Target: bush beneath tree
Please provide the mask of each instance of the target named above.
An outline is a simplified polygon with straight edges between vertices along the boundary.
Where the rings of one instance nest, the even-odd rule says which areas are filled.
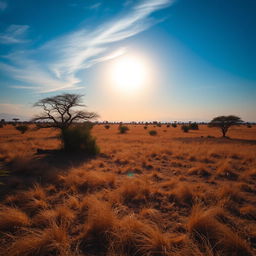
[[[82,152],[88,155],[97,155],[100,151],[100,150],[96,143],[96,140],[91,134],[90,128],[89,128],[85,126],[72,126],[63,130],[62,129],[61,135],[62,147],[64,151],[69,152]]]

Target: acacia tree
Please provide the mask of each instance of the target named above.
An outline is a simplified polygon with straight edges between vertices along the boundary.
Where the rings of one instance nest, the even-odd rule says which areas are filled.
[[[238,125],[242,123],[244,123],[243,122],[240,117],[234,116],[235,115],[230,115],[228,116],[219,116],[212,119],[208,126],[211,127],[217,127],[221,129],[223,137],[226,137],[226,134],[228,130],[231,126]]]
[[[82,102],[83,95],[77,94],[70,94],[66,93],[59,95],[45,98],[40,100],[33,105],[36,107],[40,107],[43,109],[42,113],[38,115],[31,120],[34,122],[41,121],[48,122],[47,127],[53,127],[61,129],[63,131],[69,127],[72,123],[82,121],[86,121],[94,119],[99,116],[94,112],[89,112],[83,109],[85,106]]]
[[[16,124],[19,120],[19,118],[13,118],[12,120],[16,121],[15,122]]]

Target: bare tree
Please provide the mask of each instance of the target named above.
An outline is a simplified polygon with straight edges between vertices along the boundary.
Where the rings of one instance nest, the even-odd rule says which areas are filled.
[[[41,121],[48,122],[48,127],[54,127],[63,130],[69,127],[72,123],[82,121],[86,121],[94,119],[99,116],[94,112],[89,112],[83,109],[85,106],[82,102],[83,95],[77,94],[71,94],[65,93],[67,94],[63,94],[51,97],[48,97],[40,100],[33,105],[36,107],[41,107],[43,110],[43,112],[31,120],[34,122]]]
[[[208,126],[211,127],[217,127],[221,129],[223,137],[226,137],[226,134],[228,130],[231,126],[238,125],[242,123],[244,123],[243,122],[240,117],[234,116],[235,115],[230,115],[228,116],[219,116],[212,119]]]

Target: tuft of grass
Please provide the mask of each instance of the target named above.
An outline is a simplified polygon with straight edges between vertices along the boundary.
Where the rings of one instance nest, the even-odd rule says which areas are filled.
[[[3,230],[7,230],[19,227],[29,226],[31,222],[30,219],[26,213],[17,208],[4,206],[1,206],[0,209],[0,229]]]
[[[144,223],[135,218],[135,216],[131,215],[127,216],[120,220],[119,224],[114,231],[115,240],[112,246],[115,251],[128,255],[144,255],[153,256],[160,255],[167,256],[172,250],[172,241],[169,235],[161,232],[156,225]]]
[[[246,205],[248,206],[244,206],[239,209],[241,210],[239,210],[241,215],[245,218],[253,220],[256,220],[256,207],[251,205]]]
[[[249,179],[247,178],[256,180],[256,168],[252,169],[251,169],[245,172],[242,176],[243,179],[247,180]]]
[[[76,210],[80,209],[81,205],[79,200],[78,197],[77,197],[73,195],[69,195],[66,201],[65,200],[65,205],[66,205],[70,208],[74,210]]]
[[[125,183],[123,185],[122,184],[118,190],[118,194],[120,198],[121,202],[125,203],[126,204],[140,202],[147,200],[152,192],[152,188],[151,188],[149,183],[148,182],[141,179],[136,179]]]
[[[107,250],[111,237],[111,233],[116,225],[117,219],[115,214],[112,210],[110,205],[106,202],[99,200],[95,197],[91,195],[85,202],[84,206],[88,209],[86,222],[85,222],[83,234],[80,237],[79,241],[80,247],[83,252],[92,252],[96,254]]]
[[[196,175],[202,177],[206,177],[206,178],[212,175],[211,174],[210,172],[206,170],[206,168],[202,166],[197,166],[199,167],[193,167],[188,170],[188,175]]]
[[[234,202],[242,202],[244,200],[242,192],[240,190],[239,186],[238,186],[231,184],[226,184],[220,188],[217,194],[217,195],[220,199],[224,199],[231,200]]]
[[[234,173],[232,166],[229,161],[225,161],[224,163],[221,163],[218,167],[216,171],[216,175],[219,177],[224,178],[231,180],[236,180],[238,179],[238,175],[235,171]]]
[[[228,227],[218,221],[218,216],[221,212],[221,209],[213,208],[206,210],[201,207],[202,206],[197,205],[193,207],[192,212],[189,218],[187,227],[192,237],[198,241],[198,243],[205,243],[206,240],[211,246],[212,250],[222,255],[238,255],[251,256],[253,255],[246,241],[242,239]]]
[[[35,183],[32,189],[31,189],[26,193],[28,198],[32,198],[32,197],[39,200],[46,200],[47,198],[46,192],[45,191],[43,187],[36,183],[36,185]]]
[[[20,256],[31,255],[71,255],[70,246],[70,237],[68,236],[66,228],[63,226],[59,226],[54,222],[49,228],[42,230],[27,230],[27,233],[22,236],[13,236],[12,238],[14,241],[10,246],[4,250],[4,255]]]
[[[89,192],[96,191],[105,188],[110,187],[114,187],[116,181],[116,177],[114,173],[109,173],[98,171],[97,172],[93,171],[89,171],[85,172],[84,170],[78,169],[74,169],[66,175],[63,175],[59,176],[60,181],[68,188],[75,191],[80,190],[78,191]]]
[[[39,212],[34,218],[33,221],[35,225],[41,224],[46,225],[48,225],[54,222],[55,223],[59,225],[64,224],[70,224],[75,218],[75,213],[70,209],[64,205],[60,205],[53,209],[44,209]]]
[[[176,204],[181,205],[189,206],[189,207],[193,205],[195,197],[194,193],[191,188],[191,186],[187,186],[189,185],[183,182],[182,182],[180,183],[179,183],[177,187],[175,187],[171,193],[170,192],[169,198],[172,202],[173,199],[176,203]]]

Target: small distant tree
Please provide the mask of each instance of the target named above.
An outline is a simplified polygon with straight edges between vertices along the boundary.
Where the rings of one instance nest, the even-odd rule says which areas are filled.
[[[19,125],[15,127],[16,129],[17,130],[21,132],[23,135],[27,130],[28,132],[28,128],[29,129],[27,125]]]
[[[120,133],[122,134],[126,133],[129,129],[127,126],[123,125],[119,125],[119,127],[118,128]]]
[[[172,122],[172,127],[176,128],[177,127],[177,123],[175,121],[173,124]]]
[[[189,125],[189,129],[192,130],[198,130],[199,128],[198,124],[195,122],[194,123],[190,123]]]
[[[228,115],[230,116],[219,116],[212,119],[208,125],[210,127],[215,127],[219,128],[222,132],[223,137],[226,137],[226,134],[228,130],[231,126],[239,125],[243,123],[243,122],[240,117],[232,115]]]
[[[186,133],[189,132],[189,126],[184,124],[181,126],[181,129],[184,130],[182,131]]]
[[[16,125],[19,120],[19,118],[13,118],[12,120],[15,122],[11,124],[13,124],[13,126],[17,126]]]

